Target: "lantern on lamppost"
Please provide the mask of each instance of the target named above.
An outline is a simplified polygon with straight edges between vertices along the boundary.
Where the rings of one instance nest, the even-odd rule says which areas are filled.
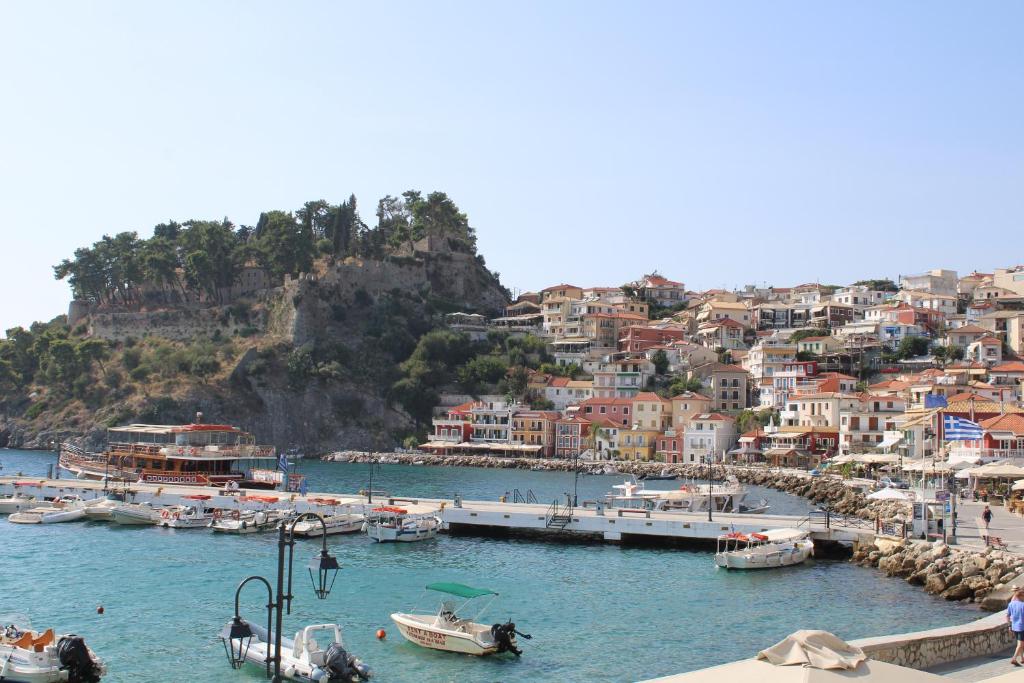
[[[230,622],[222,629],[220,636],[228,659],[233,669],[239,669],[245,664],[248,651],[254,634],[249,624],[236,614]]]
[[[329,554],[325,548],[309,562],[308,569],[317,599],[326,599],[330,592],[337,577],[340,565],[335,557]]]

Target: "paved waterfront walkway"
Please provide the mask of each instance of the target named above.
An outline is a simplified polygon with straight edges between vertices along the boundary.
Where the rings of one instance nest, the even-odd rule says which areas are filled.
[[[1024,554],[1024,519],[1008,512],[1004,506],[990,506],[993,518],[989,528],[989,535],[1001,538],[1011,551]],[[957,537],[958,543],[965,546],[978,547],[983,547],[981,517],[985,504],[980,502],[958,502],[957,506],[958,514]]]
[[[970,681],[975,682],[984,681],[1007,674],[1017,673],[1020,680],[1024,683],[1024,668],[1013,667],[1008,661],[1013,650],[1009,650],[999,655],[973,658],[959,662],[942,665],[928,669],[929,672],[947,677],[953,681]]]

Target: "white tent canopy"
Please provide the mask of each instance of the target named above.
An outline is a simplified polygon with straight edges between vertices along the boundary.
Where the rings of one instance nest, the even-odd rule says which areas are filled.
[[[959,478],[964,478],[960,476],[966,472],[971,477],[982,479],[996,479],[1009,478],[1018,479],[1024,477],[1024,467],[1019,466],[1004,462],[994,462],[989,464],[961,471],[957,476]]]
[[[908,501],[912,499],[912,496],[906,492],[891,488],[883,488],[867,496],[867,499],[872,500],[897,500]]]
[[[1024,490],[1024,479],[1022,479],[1014,482],[1010,490],[1017,491]]]

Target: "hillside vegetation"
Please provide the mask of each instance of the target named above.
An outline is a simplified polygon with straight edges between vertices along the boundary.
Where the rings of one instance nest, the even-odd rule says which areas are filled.
[[[10,330],[0,344],[0,443],[45,448],[66,437],[97,445],[105,427],[128,422],[188,422],[198,410],[210,420],[230,422],[255,432],[260,439],[280,446],[299,445],[314,450],[389,447],[422,431],[441,375],[427,377],[419,369],[428,341],[438,335],[466,339],[441,328],[444,313],[464,309],[494,314],[507,300],[507,293],[476,251],[476,236],[466,217],[445,194],[411,191],[378,202],[376,226],[368,227],[359,216],[354,196],[338,206],[316,200],[293,212],[267,211],[254,226],[236,226],[228,220],[169,222],[156,226],[148,239],[130,231],[104,237],[55,266],[55,277],[67,280],[77,301],[87,304],[89,313],[71,328],[65,317]],[[488,386],[506,373],[489,366],[496,358],[492,348],[476,348],[464,359],[454,345],[443,377],[467,388]],[[173,338],[162,336],[160,322],[176,314],[191,315],[197,306],[224,325]],[[237,296],[232,290],[243,268],[259,268],[269,277],[269,288],[257,296]],[[132,315],[129,335],[102,337],[100,318]],[[435,254],[417,247],[426,237],[443,247]],[[284,281],[309,272],[313,277]]]

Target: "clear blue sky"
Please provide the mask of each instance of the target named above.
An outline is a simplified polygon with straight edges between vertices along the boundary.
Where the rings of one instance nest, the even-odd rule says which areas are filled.
[[[3,65],[0,149],[0,204],[3,238],[1,329],[62,313],[69,298],[67,285],[53,281],[50,266],[101,235],[134,228],[147,237],[157,221],[225,217],[251,225],[262,209],[297,209],[307,199],[358,197],[369,222],[378,197],[412,188],[447,191],[470,217],[488,262],[511,288],[534,289],[559,281],[616,285],[655,269],[694,288],[813,281],[835,283],[941,267],[984,270],[1024,260],[1024,10],[1022,2],[503,2],[45,2],[8,0],[0,5],[0,61]]]

